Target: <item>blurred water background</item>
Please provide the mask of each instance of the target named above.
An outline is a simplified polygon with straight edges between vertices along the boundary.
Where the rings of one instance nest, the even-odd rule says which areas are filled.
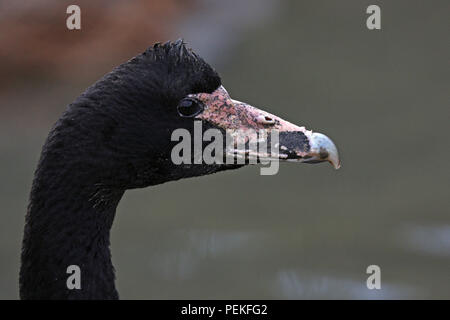
[[[293,122],[327,134],[335,140],[341,153],[343,166],[338,172],[326,165],[282,164],[276,176],[259,176],[259,167],[253,166],[234,171],[127,192],[119,206],[112,232],[112,250],[119,291],[122,299],[184,299],[341,298],[345,299],[450,298],[449,121],[449,82],[448,1],[330,1],[258,0],[244,1],[78,1],[82,12],[82,31],[68,31],[65,27],[67,1],[43,0],[38,3],[0,0],[0,299],[18,299],[18,273],[23,224],[31,182],[41,147],[50,128],[68,104],[88,86],[118,64],[141,52],[152,43],[181,37],[220,72],[225,86],[234,98],[253,104]],[[382,9],[382,30],[370,31],[366,28],[366,7],[377,3]],[[366,267],[373,264],[381,266],[382,290],[367,290]]]

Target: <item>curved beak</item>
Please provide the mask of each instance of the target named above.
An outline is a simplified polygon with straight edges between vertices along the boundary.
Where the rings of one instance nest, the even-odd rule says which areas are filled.
[[[238,140],[229,151],[236,155],[243,156],[247,158],[256,157],[260,159],[265,159],[307,163],[330,162],[336,170],[341,166],[337,148],[333,141],[324,134],[307,130],[303,127],[295,125],[274,115],[240,101],[231,99],[226,89],[222,86],[210,94],[202,93],[189,95],[191,97],[200,100],[205,106],[205,110],[196,117],[224,130],[231,131]],[[276,152],[258,149],[252,151],[247,148],[251,140],[269,142],[276,148]],[[275,139],[277,143],[272,143]]]

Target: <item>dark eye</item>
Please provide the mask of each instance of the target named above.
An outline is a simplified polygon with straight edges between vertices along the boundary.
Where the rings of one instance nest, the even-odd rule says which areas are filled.
[[[181,100],[177,108],[179,114],[183,117],[193,117],[197,115],[203,111],[204,107],[202,102],[195,99],[190,98],[186,98]]]

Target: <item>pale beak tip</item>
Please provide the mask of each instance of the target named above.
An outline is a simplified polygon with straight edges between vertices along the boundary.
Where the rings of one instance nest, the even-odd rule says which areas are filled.
[[[330,163],[336,170],[341,167],[341,163],[336,145],[334,143],[330,138],[323,134],[316,132],[311,135],[312,149],[317,152],[320,152],[320,150],[325,150],[327,155],[326,161],[330,162]]]
[[[334,169],[338,170],[341,166],[341,164],[339,160],[336,162],[337,161],[332,161],[331,159],[329,160],[330,164],[334,167]]]
[[[328,156],[328,160],[334,168],[334,169],[338,170],[341,166],[341,162],[339,156],[336,146],[331,141],[332,146],[330,150],[328,151],[329,155]]]

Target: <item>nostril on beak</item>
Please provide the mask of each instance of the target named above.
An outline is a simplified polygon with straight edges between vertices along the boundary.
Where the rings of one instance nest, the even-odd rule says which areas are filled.
[[[259,123],[266,124],[275,124],[275,119],[271,118],[273,117],[263,115],[259,115],[261,116],[258,116],[257,120]]]

